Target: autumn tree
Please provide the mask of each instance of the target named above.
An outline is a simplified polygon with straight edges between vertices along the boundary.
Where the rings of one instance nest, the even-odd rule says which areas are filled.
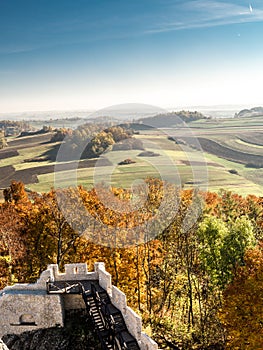
[[[215,315],[217,308],[217,303],[213,301],[214,295],[210,292],[207,276],[200,265],[199,248],[198,238],[196,233],[200,220],[202,220],[202,198],[193,191],[186,190],[179,193],[178,207],[173,220],[166,230],[159,237],[162,244],[162,263],[157,266],[155,273],[155,282],[158,287],[158,292],[155,296],[154,310],[151,320],[151,325],[152,333],[162,348],[169,349],[186,349],[201,348],[217,346],[222,342],[222,332],[217,326]]]
[[[20,204],[25,203],[28,201],[28,197],[26,192],[25,189],[24,184],[20,181],[12,181],[9,187],[5,188],[3,192],[5,200],[5,202],[12,202],[16,204]]]
[[[78,202],[79,198],[77,189],[68,189],[54,190],[40,196],[36,194],[30,212],[25,207],[24,214],[27,224],[24,233],[24,238],[27,242],[27,258],[28,278],[32,280],[36,279],[40,272],[45,269],[48,264],[53,263],[57,263],[61,269],[65,262],[70,262],[70,256],[73,255],[76,248],[75,245],[83,229],[82,225],[83,221],[82,213],[78,209]]]
[[[243,270],[249,266],[249,257],[253,256],[253,267],[244,276],[248,278],[250,272],[257,290],[260,294],[260,274],[253,273],[257,270],[256,249],[251,249],[262,234],[262,199],[254,196],[243,197],[226,192],[218,194],[197,192],[192,190],[181,190],[158,179],[146,179],[145,183],[132,190],[112,187],[101,184],[88,191],[82,186],[74,188],[52,190],[42,194],[30,194],[30,201],[22,183],[14,183],[10,186],[8,200],[1,206],[0,221],[0,271],[3,285],[13,282],[18,279],[23,282],[36,280],[49,263],[58,263],[62,270],[65,263],[80,262],[87,262],[91,270],[95,261],[104,261],[114,283],[126,293],[129,304],[143,314],[144,325],[163,349],[223,349],[224,340],[223,323],[227,329],[230,344],[234,337],[231,328],[229,315],[234,318],[234,287],[230,290],[227,284],[234,285]],[[78,149],[83,146],[81,139],[96,139],[95,127],[81,128],[69,136]],[[108,137],[115,139],[122,138],[122,130],[109,128],[97,139],[99,148]],[[220,319],[218,311],[223,304],[226,311]],[[24,249],[27,254],[17,254]],[[255,344],[249,339],[249,344]]]
[[[21,264],[21,260],[25,254],[25,243],[22,239],[22,232],[24,225],[23,221],[20,215],[17,211],[14,205],[9,203],[4,204],[0,205],[0,289],[8,284],[12,284],[17,281],[23,279],[23,273]]]
[[[7,141],[4,135],[4,134],[5,133],[0,131],[0,149],[2,149],[8,146]]]
[[[64,140],[65,138],[66,137],[72,135],[72,129],[66,128],[59,128],[58,130],[57,128],[51,138],[50,142],[60,142]]]
[[[248,218],[253,226],[255,237],[258,241],[263,239],[263,198],[253,195],[249,195],[245,197],[237,194],[230,191],[221,190],[219,194],[208,192],[203,194],[206,202],[205,213],[215,216],[226,222],[231,221],[235,221],[236,219],[244,216]]]
[[[238,267],[233,282],[228,286],[224,292],[224,302],[220,314],[221,319],[226,330],[227,338],[227,344],[226,349],[241,349],[254,350],[263,348],[263,263],[263,243],[261,241],[255,248],[247,250],[244,260],[244,265]]]

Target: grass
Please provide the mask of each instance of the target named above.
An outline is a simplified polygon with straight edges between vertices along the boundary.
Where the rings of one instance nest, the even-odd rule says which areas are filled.
[[[263,149],[263,145],[252,144],[239,139],[236,139],[236,142],[240,145],[245,146],[243,147],[247,149],[248,148],[261,150],[262,153]]]
[[[243,165],[230,162],[212,155],[206,154],[206,158],[209,164],[214,165],[202,166],[191,166],[178,163],[173,165],[160,162],[160,157],[154,159],[156,163],[154,167],[145,160],[138,163],[124,166],[102,167],[97,167],[95,170],[91,168],[85,169],[80,169],[76,172],[72,171],[59,172],[54,178],[54,174],[44,174],[38,176],[39,183],[31,185],[30,188],[40,192],[49,190],[50,186],[66,187],[81,184],[88,188],[92,188],[95,183],[102,182],[108,183],[112,186],[121,187],[131,187],[134,181],[140,179],[144,179],[147,177],[158,177],[174,183],[180,187],[189,188],[193,187],[192,182],[197,182],[195,186],[203,190],[218,191],[223,188],[237,192],[244,195],[251,194],[260,194],[263,190],[262,184],[256,182],[258,170],[248,171]],[[239,175],[229,173],[229,169],[236,169]],[[182,160],[183,157],[177,155],[176,160]],[[56,183],[53,182],[56,178]]]
[[[226,146],[239,151],[257,155],[262,155],[263,153],[263,146],[250,144],[237,138],[233,138],[233,139],[226,140],[224,143]]]
[[[218,168],[210,171],[209,179],[209,190],[216,192],[222,188],[245,195],[252,194],[259,196],[263,196],[263,180],[262,182],[263,169],[256,169],[250,170],[242,164],[237,163],[226,160],[210,154],[206,154],[206,158],[219,164],[223,166],[223,172]],[[236,169],[239,175],[231,174],[228,171],[232,169]]]
[[[263,191],[263,169],[250,169],[241,164],[218,157],[207,152],[196,151],[186,146],[178,145],[167,138],[170,134],[180,137],[188,133],[195,137],[204,137],[237,151],[262,156],[263,145],[254,145],[241,139],[243,134],[248,139],[253,140],[254,135],[259,135],[263,128],[263,118],[247,118],[237,119],[233,119],[197,121],[190,124],[188,128],[180,128],[174,129],[141,131],[136,137],[142,140],[146,150],[161,154],[156,157],[139,157],[140,150],[118,151],[113,151],[103,154],[111,162],[113,166],[98,166],[94,168],[83,168],[76,171],[69,170],[56,173],[43,173],[37,177],[39,182],[27,185],[30,189],[40,192],[47,192],[52,187],[66,187],[81,184],[88,188],[92,188],[97,182],[105,182],[113,186],[130,188],[135,181],[149,177],[156,177],[173,182],[181,187],[188,188],[195,186],[205,190],[218,191],[222,188],[245,195],[249,194],[262,195]],[[47,161],[35,162],[24,162],[25,159],[37,157],[51,149],[54,145],[46,143],[37,143],[32,145],[20,143],[18,150],[20,155],[0,160],[0,168],[4,166],[13,165],[17,171],[31,169],[41,167],[49,166],[53,163]],[[137,163],[121,166],[117,164],[127,158],[133,159]],[[231,174],[228,170],[236,170],[238,174]],[[33,143],[38,139],[34,137]]]
[[[209,129],[212,128],[244,128],[258,126],[262,127],[263,125],[263,116],[259,116],[261,117],[257,117],[235,118],[227,118],[217,119],[199,120],[191,123],[190,127],[195,128]]]
[[[0,160],[0,167],[5,166],[12,165],[14,166],[16,170],[20,170],[25,169],[29,167],[33,167],[46,164],[43,162],[24,162],[24,160],[33,158],[41,156],[44,153],[54,147],[54,144],[42,144],[38,143],[40,144],[30,147],[25,147],[21,146],[17,148],[19,155],[12,157]],[[46,162],[47,165],[50,162]]]

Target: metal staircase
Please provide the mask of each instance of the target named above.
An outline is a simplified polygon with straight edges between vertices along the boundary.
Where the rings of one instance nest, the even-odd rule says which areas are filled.
[[[88,293],[84,290],[83,289],[82,296],[85,303],[88,314],[99,337],[103,349],[114,349],[111,339],[109,330],[107,328],[107,324],[106,324],[100,309],[98,308],[93,294],[89,292]]]
[[[98,335],[103,350],[141,350],[135,338],[129,333],[122,314],[119,309],[112,304],[109,296],[105,290],[98,285],[97,281],[78,281],[53,282],[47,281],[47,293],[66,294],[81,294],[87,310],[88,316],[92,322],[95,330]]]

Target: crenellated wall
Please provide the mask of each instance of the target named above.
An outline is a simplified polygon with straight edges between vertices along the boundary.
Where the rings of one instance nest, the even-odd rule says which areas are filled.
[[[118,308],[122,313],[127,327],[129,331],[136,339],[138,343],[142,350],[158,350],[158,346],[156,342],[155,342],[142,331],[142,321],[141,317],[137,314],[128,306],[127,307],[126,295],[116,287],[112,285],[111,280],[111,276],[105,269],[104,263],[95,263],[95,271],[98,272],[99,282],[100,286],[105,289],[108,293],[110,297],[112,304]]]
[[[53,264],[48,266],[47,270],[43,272],[35,284],[16,284],[0,291],[0,338],[7,333],[12,333],[19,334],[25,331],[64,325],[64,312],[68,309],[80,309],[85,307],[84,303],[80,295],[69,295],[47,294],[46,285],[47,281],[81,281],[94,280],[98,281],[100,286],[108,292],[112,303],[121,311],[128,329],[131,334],[137,339],[139,345],[142,350],[157,350],[158,346],[152,339],[142,332],[142,322],[141,317],[134,312],[127,304],[126,299],[126,295],[113,285],[111,281],[111,276],[105,269],[104,263],[99,262],[94,264],[94,271],[89,272],[86,264],[66,264],[64,273],[59,272],[57,265]]]

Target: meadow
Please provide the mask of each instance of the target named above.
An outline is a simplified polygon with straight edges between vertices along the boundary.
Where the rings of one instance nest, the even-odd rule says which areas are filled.
[[[259,298],[263,256],[262,245],[262,196],[263,192],[262,169],[262,133],[263,121],[247,121],[232,119],[228,120],[204,120],[161,129],[142,128],[133,135],[137,140],[131,144],[131,138],[119,139],[129,142],[116,145],[120,150],[114,150],[115,142],[98,158],[76,160],[78,153],[70,152],[77,143],[62,141],[55,141],[54,132],[8,139],[8,147],[0,151],[0,186],[3,190],[13,180],[24,181],[26,191],[48,192],[32,196],[27,196],[21,183],[16,183],[5,193],[10,202],[0,205],[2,233],[0,280],[2,287],[15,281],[30,282],[35,280],[48,264],[55,263],[62,265],[70,261],[89,262],[104,261],[115,283],[126,295],[130,306],[142,314],[145,330],[164,349],[192,349],[201,350],[243,348],[247,344],[255,344],[254,349],[262,348],[262,342],[258,335],[261,331],[260,316],[261,307]],[[148,187],[135,188],[147,177],[155,177],[174,183],[182,189],[180,193],[172,186],[163,187],[161,181],[147,179]],[[204,191],[218,192],[199,197],[192,197],[192,192],[183,190],[195,187]],[[106,191],[101,186],[99,191],[91,190],[97,183],[116,187],[131,188],[133,193],[117,188]],[[107,132],[101,132],[105,138],[94,138],[89,145],[100,145],[99,141],[109,139]],[[115,133],[120,137],[124,135],[124,129],[115,128]],[[137,145],[137,149],[124,150],[126,145]],[[239,346],[225,347],[225,343],[231,341]],[[237,196],[233,193],[244,195],[255,194],[254,198]],[[64,149],[66,157],[55,157]],[[52,187],[56,189],[67,187],[63,190],[49,191]],[[83,185],[77,191],[72,188],[77,185]],[[85,148],[87,133],[83,139]],[[220,190],[230,190],[231,194]],[[251,304],[255,311],[251,314]],[[74,156],[70,162],[70,154]]]
[[[175,126],[163,129],[142,130],[134,136],[142,141],[145,150],[155,153],[156,156],[140,156],[141,150],[118,151],[108,150],[99,159],[83,160],[77,162],[65,162],[58,167],[55,161],[49,160],[45,155],[48,151],[52,152],[60,143],[50,143],[51,133],[24,137],[8,138],[8,147],[0,151],[0,188],[8,187],[12,180],[22,180],[29,191],[46,192],[52,187],[66,187],[81,184],[87,188],[91,188],[98,183],[103,182],[112,186],[129,188],[139,181],[149,177],[157,177],[175,183],[182,188],[196,187],[214,192],[218,192],[222,189],[236,192],[242,195],[253,194],[261,196],[263,192],[263,117],[239,118],[207,119],[195,121],[183,126]],[[131,159],[135,162],[131,164],[120,165],[118,164],[125,159]]]

